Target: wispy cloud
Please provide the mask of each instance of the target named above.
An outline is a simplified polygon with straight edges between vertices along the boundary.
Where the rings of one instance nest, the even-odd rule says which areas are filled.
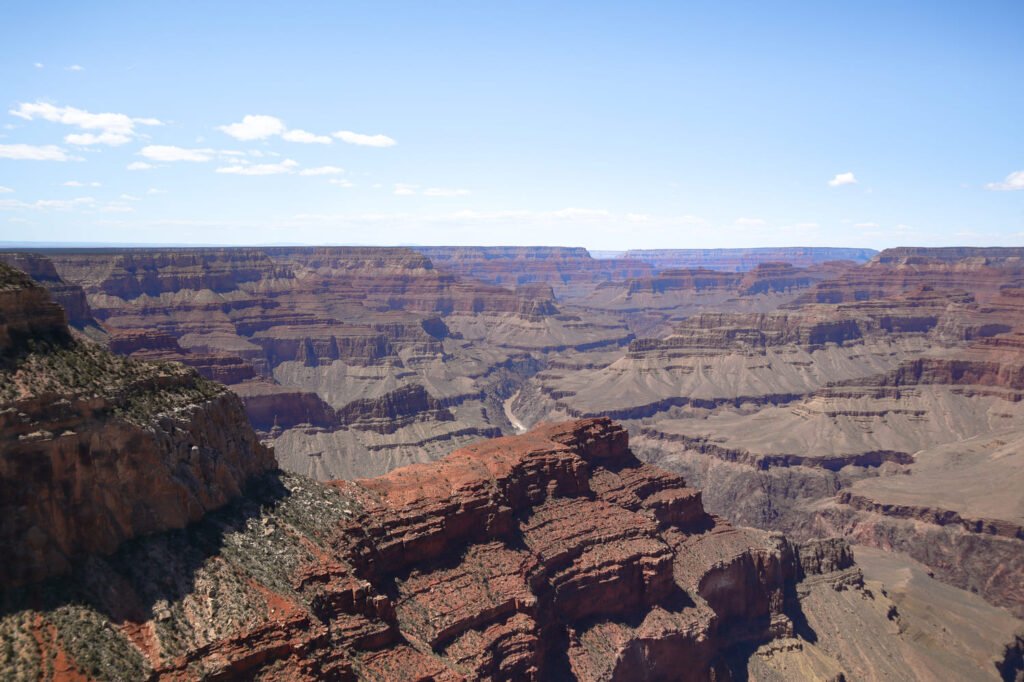
[[[68,66],[66,70],[74,72],[79,72],[84,71],[84,67],[78,64],[75,64]]]
[[[0,145],[0,158],[20,160],[55,161],[67,161],[76,160],[76,158],[68,155],[65,150],[54,145],[46,145],[40,146],[24,144],[12,144],[8,145]]]
[[[140,171],[149,170],[155,168],[155,166],[149,163],[140,161],[130,162],[125,168],[130,171]]]
[[[270,164],[234,165],[215,169],[217,173],[242,175],[249,176],[262,176],[294,173],[296,167],[300,164],[292,159],[287,159],[279,163]]]
[[[164,145],[151,145],[141,148],[139,154],[146,158],[154,161],[169,162],[181,161],[196,162],[208,162],[214,157],[215,151],[211,149],[193,149]]]
[[[84,187],[100,187],[101,183],[96,181],[88,182],[83,182],[75,180],[71,180],[63,183],[64,186],[71,187],[79,188]]]
[[[0,200],[0,209],[9,210],[23,209],[43,211],[67,211],[83,207],[91,207],[97,204],[96,198],[90,197],[77,197],[72,199],[51,199],[39,200],[32,202],[26,202],[14,200]]]
[[[465,196],[471,193],[468,189],[456,188],[446,188],[433,187],[425,189],[422,193],[422,195],[428,197],[452,197]]]
[[[350,181],[346,179],[342,178],[332,178],[327,181],[331,184],[339,186],[345,188],[351,188],[355,185]]]
[[[302,170],[299,174],[305,176],[311,176],[334,175],[344,173],[344,169],[336,166],[320,166]]]
[[[361,146],[382,147],[390,147],[397,144],[396,140],[388,136],[381,134],[370,135],[357,133],[352,131],[343,130],[332,133],[332,136],[347,143]]]
[[[996,191],[1011,191],[1024,190],[1024,170],[1011,172],[1002,182],[990,183],[986,185],[986,189]]]
[[[759,218],[741,217],[734,221],[735,225],[742,227],[761,227],[767,225],[767,221],[766,220]]]
[[[439,198],[446,198],[462,196],[466,196],[470,194],[470,190],[459,188],[451,188],[431,187],[420,190],[420,185],[407,183],[396,183],[394,187],[393,194],[399,196],[412,196],[419,195],[427,197]]]
[[[158,126],[163,124],[159,119],[133,117],[120,113],[94,113],[73,107],[62,107],[44,102],[21,103],[15,108],[8,111],[12,115],[30,121],[38,119],[98,132],[74,133],[65,136],[65,143],[83,146],[89,146],[99,144],[113,146],[123,145],[140,136],[135,126]]]
[[[4,186],[0,186],[0,194],[9,193],[13,193],[14,191],[12,188]]]
[[[830,187],[837,187],[847,185],[857,184],[857,180],[853,172],[837,173],[832,179],[827,182]]]

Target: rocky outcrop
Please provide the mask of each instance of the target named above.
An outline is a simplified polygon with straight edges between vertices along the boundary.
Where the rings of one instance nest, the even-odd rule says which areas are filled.
[[[240,396],[244,405],[246,414],[254,427],[263,432],[292,428],[299,425],[307,425],[333,429],[339,425],[338,415],[334,409],[314,393],[299,391],[267,382],[253,381],[240,384],[233,387],[234,392]]]
[[[66,343],[71,339],[63,310],[51,300],[45,289],[34,284],[30,278],[19,270],[0,264],[0,357],[6,361],[30,350],[30,345],[37,342]]]
[[[454,421],[454,416],[447,408],[446,404],[430,395],[422,385],[411,384],[378,397],[359,400],[349,403],[337,411],[338,424],[357,430],[369,430],[381,433],[392,433],[415,420]]]
[[[651,679],[730,679],[732,670],[744,666],[743,645],[795,634],[793,620],[801,608],[791,595],[800,576],[842,567],[849,553],[841,544],[795,549],[780,536],[733,528],[703,512],[699,494],[677,477],[640,462],[630,453],[626,432],[606,419],[546,426],[519,437],[498,439],[457,451],[439,462],[397,470],[382,478],[322,485],[298,477],[275,474],[253,481],[244,496],[183,532],[154,534],[122,548],[115,555],[82,563],[70,577],[2,594],[0,665],[45,679],[67,674],[92,679],[215,677],[219,679],[304,679],[326,675],[342,679]]]
[[[64,310],[70,326],[81,331],[92,331],[98,329],[98,324],[93,316],[84,291],[81,286],[64,281],[60,276],[49,259],[39,253],[0,253],[0,261],[23,272],[47,289],[53,301]]]
[[[152,365],[119,358],[92,344],[71,340],[60,309],[49,300],[46,290],[5,266],[0,266],[0,314],[3,318],[0,352],[8,361],[0,371],[0,540],[8,559],[0,568],[0,584],[7,586],[33,581],[67,571],[82,554],[113,552],[123,541],[149,533],[183,527],[238,495],[248,479],[275,466],[272,456],[248,429],[239,399],[178,365]]]

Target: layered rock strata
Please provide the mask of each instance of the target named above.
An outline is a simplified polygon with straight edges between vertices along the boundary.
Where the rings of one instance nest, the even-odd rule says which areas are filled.
[[[20,584],[67,571],[79,556],[112,552],[125,540],[145,534],[185,526],[238,495],[249,478],[276,466],[272,456],[250,432],[241,403],[235,396],[179,365],[147,364],[118,357],[95,345],[72,339],[60,308],[50,301],[47,291],[20,273],[0,264],[0,473],[0,544],[8,559],[0,564],[0,585]]]
[[[252,482],[244,497],[183,531],[158,534],[129,543],[112,556],[81,563],[70,577],[3,593],[4,616],[0,620],[0,666],[14,677],[112,679],[151,677],[163,679],[556,679],[727,679],[745,664],[741,645],[797,635],[792,618],[800,612],[792,589],[805,576],[849,568],[851,558],[843,545],[793,548],[781,536],[734,528],[702,511],[699,493],[674,476],[639,462],[630,452],[625,431],[604,419],[543,427],[521,437],[500,439],[458,451],[438,462],[397,470],[381,478],[325,485],[277,473]]]

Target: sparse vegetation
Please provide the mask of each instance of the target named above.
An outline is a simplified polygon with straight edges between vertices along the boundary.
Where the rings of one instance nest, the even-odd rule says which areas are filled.
[[[186,366],[170,362],[141,362],[112,354],[102,347],[86,342],[77,342],[61,345],[30,340],[27,345],[27,353],[20,357],[11,368],[0,370],[0,402],[50,395],[60,399],[84,399],[99,397],[105,399],[114,415],[138,423],[144,423],[156,415],[206,401],[224,392],[223,387],[202,377]]]

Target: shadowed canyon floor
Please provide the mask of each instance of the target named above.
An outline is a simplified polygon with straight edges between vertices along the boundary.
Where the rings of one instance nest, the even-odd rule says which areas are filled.
[[[596,260],[581,249],[435,247],[416,249],[330,248],[111,250],[0,254],[42,287],[5,268],[0,328],[4,350],[4,543],[20,550],[5,572],[0,666],[28,680],[38,676],[398,679],[1015,679],[1022,670],[1024,598],[1024,308],[1024,249],[894,249],[877,254],[827,250],[636,253]],[[224,388],[165,360],[181,361]],[[138,499],[110,492],[127,483]],[[84,646],[79,631],[104,645]]]

